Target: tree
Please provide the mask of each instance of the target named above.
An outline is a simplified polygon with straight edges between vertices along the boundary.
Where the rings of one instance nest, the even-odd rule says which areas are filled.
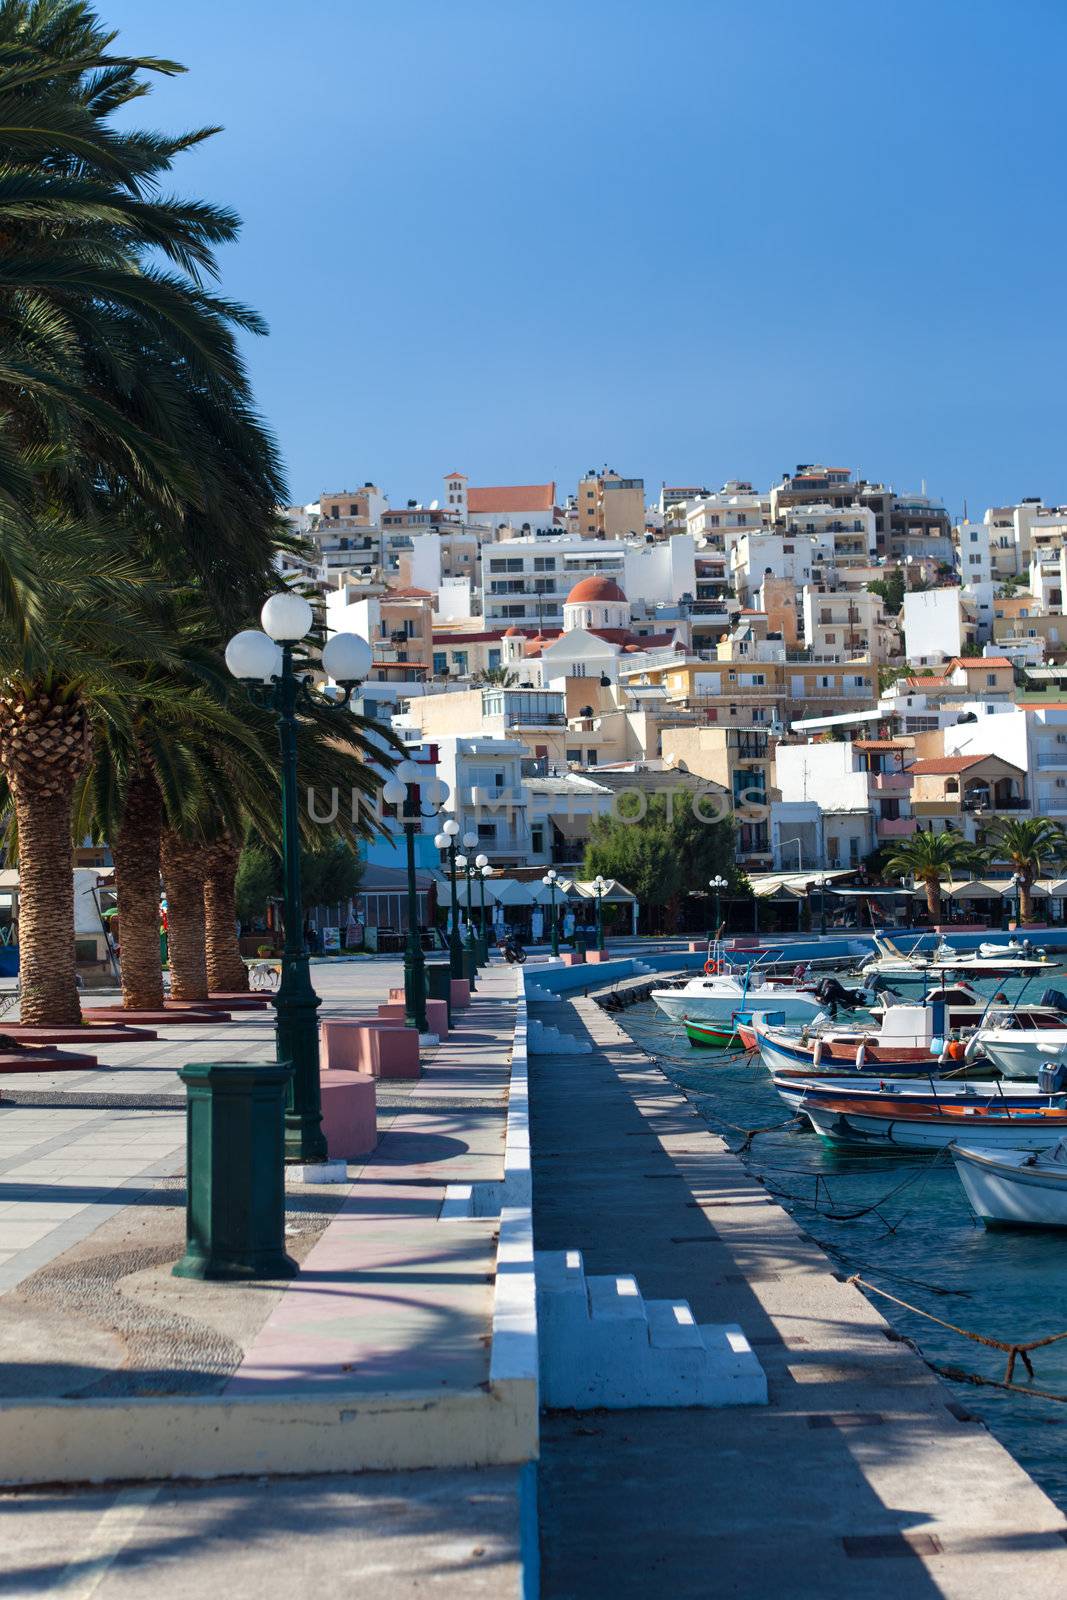
[[[505,667],[488,668],[475,676],[472,681],[476,686],[509,688],[518,685],[518,676]]]
[[[886,862],[884,870],[886,876],[904,877],[911,876],[925,885],[928,909],[932,923],[940,921],[940,883],[946,877],[951,878],[953,867],[969,869],[975,866],[980,856],[980,851],[960,834],[947,831],[920,831],[898,847]]]
[[[869,581],[866,586],[868,592],[874,593],[882,599],[887,614],[894,616],[900,612],[903,605],[905,590],[904,572],[899,568],[894,568],[888,572],[885,578]]]
[[[999,818],[985,834],[984,851],[987,860],[1007,861],[1018,880],[1021,922],[1027,923],[1032,918],[1032,890],[1035,879],[1040,876],[1046,863],[1063,857],[1067,849],[1067,836],[1061,826],[1050,818]]]
[[[732,817],[716,818],[708,802],[700,818],[695,815],[691,801],[700,791],[680,789],[669,796],[655,795],[649,798],[642,816],[635,796],[620,801],[619,813],[594,820],[585,850],[583,872],[588,879],[600,875],[620,881],[646,907],[673,908],[668,920],[676,924],[679,898],[690,889],[705,890],[710,877],[722,874],[736,892],[738,880],[734,856],[734,830]],[[625,801],[634,801],[627,816]]]

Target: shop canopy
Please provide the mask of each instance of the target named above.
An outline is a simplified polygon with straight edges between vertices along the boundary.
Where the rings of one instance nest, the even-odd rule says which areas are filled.
[[[832,889],[837,880],[854,876],[854,869],[837,869],[828,871],[814,870],[809,872],[789,873],[749,874],[748,879],[754,895],[759,898],[767,898],[780,894],[791,895],[798,898],[806,897],[812,887]]]
[[[604,904],[634,903],[637,897],[617,880],[606,879],[607,886],[601,898]],[[576,880],[573,886],[579,896],[596,900],[596,893],[593,880]]]

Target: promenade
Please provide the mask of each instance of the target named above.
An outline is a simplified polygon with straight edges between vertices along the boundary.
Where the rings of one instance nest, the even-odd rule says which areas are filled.
[[[489,1401],[497,1222],[449,1214],[448,1188],[503,1175],[516,976],[503,967],[485,975],[474,1005],[455,1015],[450,1039],[424,1053],[420,1079],[379,1083],[379,1147],[339,1185],[293,1188],[287,1194],[287,1247],[303,1264],[291,1284],[206,1284],[171,1277],[184,1240],[184,1090],[176,1071],[189,1060],[270,1060],[274,1055],[273,1011],[237,1013],[229,1024],[162,1026],[157,1041],[99,1044],[95,1070],[0,1078],[0,1471],[30,1479],[27,1488],[0,1492],[0,1596],[48,1594],[114,1596],[204,1592],[257,1595],[280,1579],[333,1588],[373,1578],[377,1594],[408,1595],[429,1584],[441,1595],[516,1595],[519,1579],[521,1465],[353,1473],[329,1470],[344,1460],[328,1424],[332,1395],[359,1420],[344,1436],[371,1451],[433,1449],[435,1414],[462,1445]],[[296,1438],[292,1467],[235,1480],[164,1482],[153,1468],[153,1433],[173,1450],[174,1413],[152,1411],[168,1402],[187,1407],[196,1471],[224,1471],[242,1452],[260,1395],[289,1408],[289,1419],[270,1417],[269,1451],[280,1428]],[[313,966],[324,1016],[367,1016],[403,977],[398,962]],[[101,1476],[139,1480],[80,1490],[33,1486],[35,1458],[43,1481]],[[143,1460],[143,1471],[109,1470],[109,1461]],[[49,1464],[59,1459],[84,1463],[68,1473]]]

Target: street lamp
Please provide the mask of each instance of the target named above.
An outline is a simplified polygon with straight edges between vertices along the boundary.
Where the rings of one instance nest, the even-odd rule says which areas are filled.
[[[435,836],[435,846],[442,851],[448,850],[451,887],[451,928],[449,940],[450,973],[453,978],[463,978],[463,957],[458,925],[458,906],[456,872],[456,837],[459,832],[459,826],[453,818],[449,818],[443,825],[442,831]]]
[[[456,868],[463,874],[465,885],[465,904],[467,916],[467,931],[466,940],[462,948],[463,975],[468,980],[472,993],[475,989],[477,968],[473,941],[473,928],[471,902],[471,886],[472,864],[468,856],[464,854],[460,854],[455,857]]]
[[[557,875],[556,870],[550,868],[542,878],[543,885],[550,887],[551,907],[551,954],[555,959],[559,954],[558,931],[556,915],[556,905],[555,894]]]
[[[1011,882],[1014,898],[1015,914],[1014,919],[1017,932],[1021,925],[1021,887],[1022,879],[1020,873],[1016,872],[1011,875]]]
[[[596,898],[596,947],[598,952],[603,953],[604,949],[602,906],[603,896],[608,887],[607,883],[599,873],[592,885]]]
[[[485,878],[493,873],[487,857],[484,853],[478,855],[475,859],[475,866],[479,875],[480,897],[480,938],[481,958],[482,964],[487,964],[489,959],[485,893]]]
[[[372,664],[371,646],[357,634],[335,634],[321,650],[321,667],[340,687],[341,695],[327,696],[314,691],[306,654],[297,663],[294,652],[311,630],[315,615],[308,601],[293,591],[271,595],[261,610],[262,630],[245,630],[231,638],[224,653],[228,670],[246,686],[253,702],[275,713],[280,742],[285,935],[280,986],[273,1001],[276,1011],[276,1052],[278,1061],[292,1063],[293,1073],[287,1096],[285,1151],[287,1161],[308,1164],[326,1162],[328,1149],[322,1128],[317,1011],[320,1001],[310,982],[308,951],[304,937],[300,874],[299,810],[297,784],[297,711],[345,708],[356,685],[367,676]]]
[[[386,803],[403,807],[401,821],[406,840],[408,924],[404,963],[405,1021],[422,1035],[429,1033],[426,1006],[426,978],[421,926],[419,920],[416,875],[415,841],[423,819],[435,816],[448,797],[448,785],[433,775],[427,764],[408,759],[401,762],[383,787],[382,798]],[[423,799],[429,799],[431,809],[423,810]]]
[[[709,886],[714,894],[714,936],[718,939],[721,923],[720,915],[721,891],[728,886],[728,881],[722,876],[717,874],[709,880]]]
[[[463,834],[463,844],[467,854],[467,903],[468,933],[467,948],[470,959],[472,988],[475,974],[478,970],[482,959],[480,939],[476,941],[473,911],[473,880],[477,870],[477,864],[471,853],[477,849],[479,838],[475,831],[469,830]]]

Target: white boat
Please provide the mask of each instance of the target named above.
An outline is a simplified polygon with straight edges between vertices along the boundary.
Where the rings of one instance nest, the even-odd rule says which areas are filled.
[[[808,1022],[822,1013],[822,1006],[812,993],[800,990],[789,984],[775,984],[764,978],[746,982],[744,977],[728,973],[711,973],[691,980],[680,987],[653,989],[650,997],[664,1014],[673,1020],[693,1020],[729,1023],[740,1013],[772,1011],[780,1013],[785,1020],[795,1023]]]
[[[994,1018],[994,1025],[981,1028],[976,1035],[975,1042],[990,1063],[1008,1079],[1035,1078],[1042,1068],[1054,1068],[1067,1062],[1067,1018],[1059,1027],[1018,1028],[1010,1025],[998,1026]]]
[[[807,1076],[798,1071],[772,1073],[772,1082],[781,1099],[794,1110],[806,1110],[822,1101],[844,1097],[866,1102],[872,1099],[908,1105],[926,1106],[935,1111],[944,1106],[990,1108],[1026,1109],[1033,1105],[1067,1105],[1064,1095],[1049,1096],[1034,1082],[1014,1084],[1010,1089],[989,1080],[951,1080],[931,1075],[887,1078],[874,1075],[864,1078],[855,1073],[839,1077]]]
[[[1048,957],[1022,943],[1015,941],[1002,944],[986,941],[976,951],[957,951],[943,938],[929,955],[919,952],[917,946],[905,952],[884,934],[875,934],[874,941],[878,954],[860,968],[864,979],[879,975],[891,982],[921,981],[938,975],[954,973],[963,976],[988,978],[1031,975],[1047,970],[1053,964]]]
[[[1036,1227],[1067,1228],[1067,1140],[1061,1140],[1051,1148],[1036,1152],[1018,1148],[989,1151],[954,1145],[950,1151],[971,1208],[986,1225],[1015,1225]]]

